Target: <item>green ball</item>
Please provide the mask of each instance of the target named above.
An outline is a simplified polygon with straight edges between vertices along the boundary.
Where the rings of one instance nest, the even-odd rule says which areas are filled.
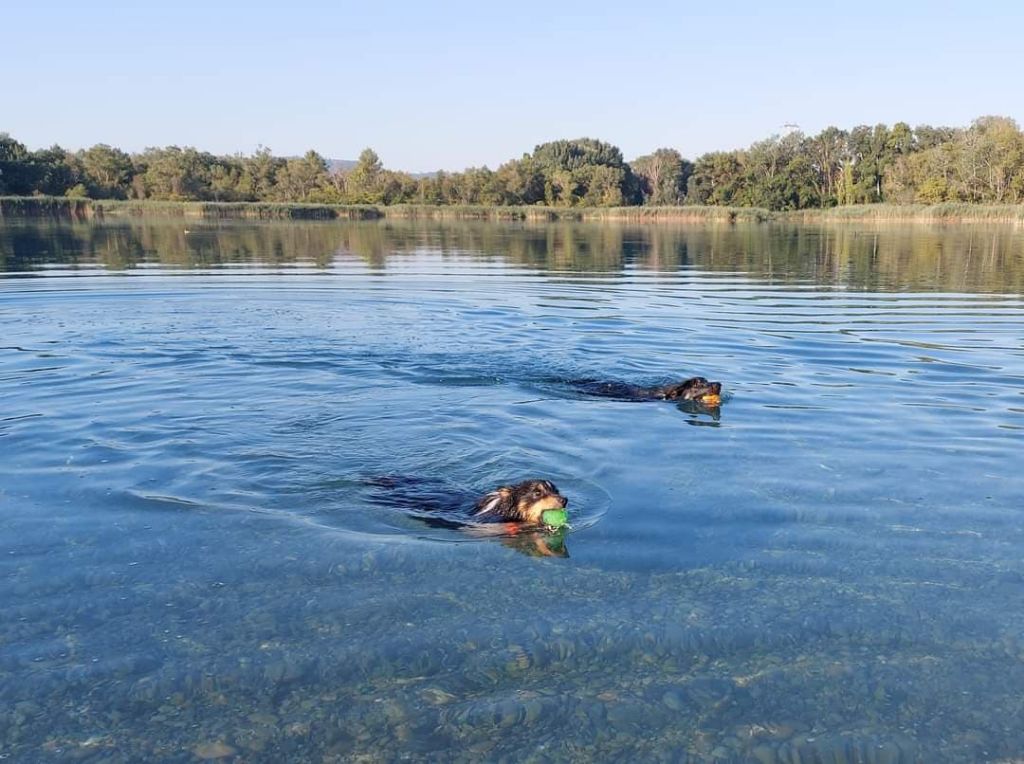
[[[568,515],[566,509],[550,509],[542,512],[541,517],[542,523],[547,526],[554,528],[558,528],[568,524]]]

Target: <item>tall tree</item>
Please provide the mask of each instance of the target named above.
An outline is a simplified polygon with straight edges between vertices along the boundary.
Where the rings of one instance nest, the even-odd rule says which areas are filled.
[[[649,155],[641,156],[629,164],[638,180],[643,203],[654,205],[678,205],[685,199],[687,182],[693,170],[693,165],[687,161],[674,149],[662,148]]]
[[[200,152],[191,147],[169,146],[165,148],[149,148],[140,159],[145,166],[143,177],[146,198],[169,200],[204,200],[212,198],[210,181],[211,177],[211,169],[217,161],[211,154]]]
[[[0,134],[0,193],[16,195],[23,195],[30,194],[32,189],[31,174],[26,165],[28,154],[26,146],[17,141],[6,132]]]
[[[830,206],[838,203],[837,190],[842,178],[843,164],[848,159],[847,144],[847,132],[830,126],[809,141],[809,147],[813,165],[817,173],[816,185],[822,206]]]
[[[712,152],[699,157],[694,164],[694,170],[688,182],[687,202],[693,204],[732,205],[743,188],[743,167],[736,152]]]
[[[269,147],[259,146],[251,157],[247,157],[242,160],[242,170],[238,185],[238,192],[242,198],[251,201],[272,199],[277,181],[277,174],[285,165],[285,160],[273,156]]]
[[[544,178],[545,198],[549,204],[561,206],[592,205],[614,205],[637,202],[638,193],[637,184],[629,167],[623,160],[621,150],[614,145],[590,138],[554,141],[536,146],[531,158]]]
[[[328,183],[327,161],[316,152],[310,150],[302,158],[288,160],[277,174],[275,192],[275,196],[282,201],[309,201],[322,195]]]
[[[507,204],[524,205],[534,205],[544,200],[544,176],[536,161],[531,156],[525,156],[518,160],[513,160],[500,166],[497,171],[498,181],[503,189]]]
[[[366,148],[361,152],[355,167],[346,176],[346,192],[349,202],[371,204],[380,202],[382,198],[380,183],[383,165],[378,155],[370,148]]]
[[[127,197],[130,188],[133,171],[132,159],[126,152],[105,144],[97,144],[87,150],[79,152],[76,156],[83,182],[89,190],[89,195],[94,198],[106,198],[123,199]]]

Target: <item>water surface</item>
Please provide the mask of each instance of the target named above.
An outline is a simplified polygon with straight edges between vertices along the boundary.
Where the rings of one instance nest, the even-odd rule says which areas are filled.
[[[69,225],[7,221],[0,226],[0,756],[19,761],[372,760],[1000,761],[1024,754],[1024,525],[1022,521],[1024,418],[1024,232],[1012,228],[532,225],[471,224],[118,222]],[[374,500],[372,482],[383,475],[446,487],[468,497],[531,475],[554,480],[571,501],[575,528],[556,544],[530,534],[486,539],[430,527]],[[727,395],[719,412],[588,398],[572,390],[574,378],[653,382],[697,374],[723,381]]]

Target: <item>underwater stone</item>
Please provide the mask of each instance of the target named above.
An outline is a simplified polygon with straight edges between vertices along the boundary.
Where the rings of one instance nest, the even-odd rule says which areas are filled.
[[[607,715],[608,723],[615,727],[620,729],[629,727],[633,725],[643,723],[645,716],[642,707],[635,703],[615,702],[608,708]]]
[[[434,687],[429,687],[423,689],[420,693],[421,698],[425,701],[433,705],[443,705],[451,702],[457,700],[456,696],[440,688]]]
[[[761,764],[776,764],[777,760],[775,749],[769,745],[762,744],[753,748],[750,752],[752,758]]]
[[[900,748],[895,742],[887,741],[877,745],[871,753],[870,760],[872,764],[899,764],[902,757]]]
[[[727,680],[709,677],[696,679],[687,686],[687,693],[694,702],[703,707],[716,705],[726,699],[734,691],[734,685]]]
[[[684,696],[678,690],[669,690],[664,693],[661,699],[663,704],[671,710],[676,711],[683,711],[687,704]]]
[[[236,749],[222,741],[215,741],[207,743],[201,744],[193,748],[193,753],[199,758],[205,760],[213,760],[236,755]]]
[[[531,724],[541,717],[544,707],[542,703],[539,700],[533,699],[524,703],[524,711],[525,713],[523,721],[524,724]]]
[[[15,726],[22,726],[29,720],[41,713],[42,709],[39,705],[31,701],[20,701],[15,704],[13,717]]]

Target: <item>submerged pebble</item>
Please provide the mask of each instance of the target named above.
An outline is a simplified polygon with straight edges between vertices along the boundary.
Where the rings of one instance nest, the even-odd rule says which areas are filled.
[[[198,745],[193,749],[193,753],[199,758],[205,760],[214,760],[234,756],[238,752],[235,748],[221,741],[214,741]]]

